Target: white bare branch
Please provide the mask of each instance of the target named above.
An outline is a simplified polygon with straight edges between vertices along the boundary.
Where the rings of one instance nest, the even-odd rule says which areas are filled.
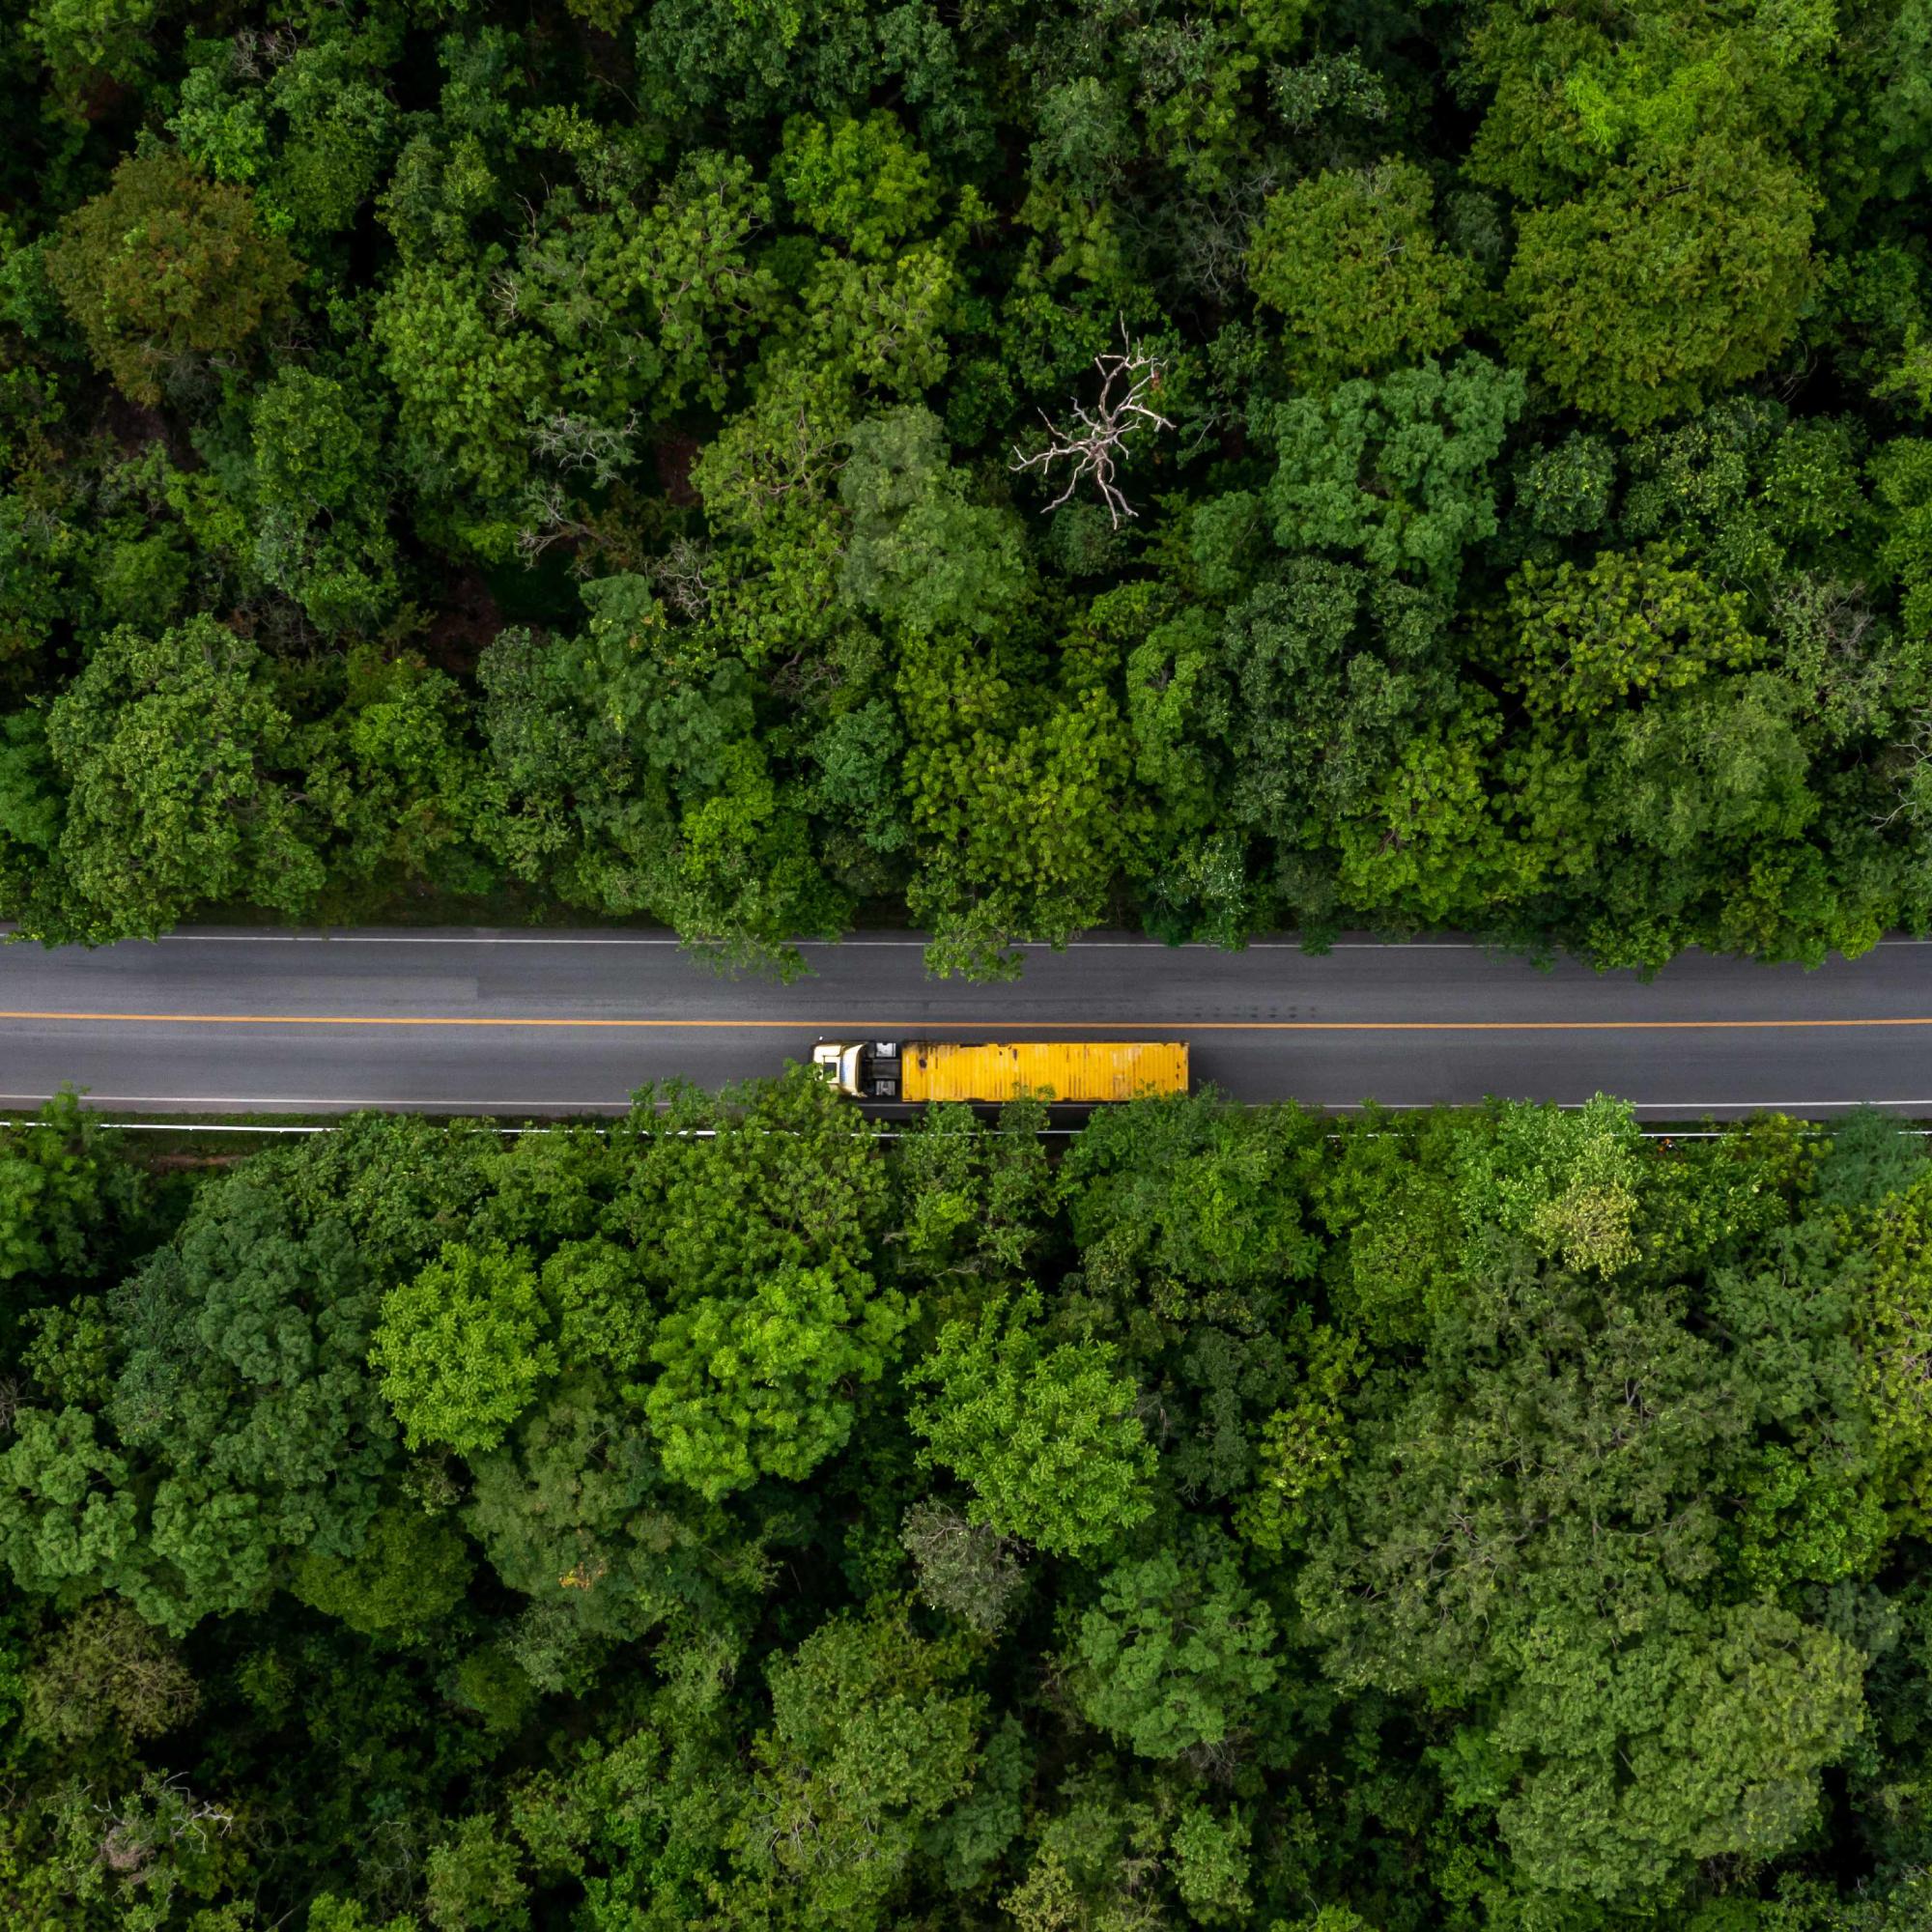
[[[1130,459],[1129,437],[1146,428],[1170,430],[1175,426],[1151,404],[1161,386],[1163,371],[1159,361],[1132,341],[1122,323],[1122,353],[1095,356],[1102,386],[1094,406],[1072,404],[1072,428],[1042,414],[1049,441],[1029,455],[1015,444],[1010,468],[1016,471],[1035,470],[1051,482],[1059,463],[1069,465],[1061,493],[1046,506],[1049,511],[1063,506],[1090,477],[1107,507],[1114,526],[1137,514],[1118,483],[1118,469]]]
[[[634,410],[620,426],[564,411],[553,411],[546,413],[531,412],[527,440],[533,457],[565,471],[589,471],[593,488],[605,488],[632,462],[639,418]]]
[[[525,489],[522,525],[515,537],[517,551],[526,567],[532,566],[555,544],[578,541],[590,535],[589,526],[575,514],[575,505],[560,483],[553,479],[535,479]]]
[[[1890,811],[1873,816],[1876,827],[1884,831],[1902,818],[1920,828],[1932,812],[1932,711],[1919,713],[1910,736],[1892,746],[1896,804]]]

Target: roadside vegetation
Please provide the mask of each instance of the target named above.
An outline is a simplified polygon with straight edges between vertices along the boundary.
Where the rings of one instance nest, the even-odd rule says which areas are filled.
[[[736,960],[866,918],[910,918],[952,970],[1010,971],[1011,946],[1122,918],[1171,939],[1447,926],[1647,966],[1692,943],[1804,961],[1932,918],[1932,362],[1923,210],[1932,147],[1932,10],[1918,0],[1727,0],[1553,8],[1535,0],[21,0],[0,30],[0,911],[49,941],[152,934],[210,908],[287,919],[385,917],[408,907],[659,921]]]
[[[952,1108],[890,1141],[798,1071],[723,1095],[657,1089],[614,1127],[527,1135],[373,1115],[235,1161],[156,1170],[69,1100],[0,1137],[0,1916],[28,1932],[717,1932],[1243,1928],[1264,1932],[1915,1932],[1932,1916],[1931,1593],[1931,1173],[1919,1138],[1862,1115],[1825,1134],[1771,1118],[1700,1141],[1643,1141],[1620,1102],[1331,1121],[1198,1096],[1112,1108],[1051,1158],[1026,1104],[989,1122]]]

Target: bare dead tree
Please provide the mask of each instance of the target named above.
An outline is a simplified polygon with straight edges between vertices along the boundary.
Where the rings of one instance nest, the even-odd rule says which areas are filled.
[[[1920,711],[1910,735],[1890,748],[1897,802],[1889,812],[1874,815],[1875,827],[1883,831],[1901,819],[1921,828],[1928,814],[1928,803],[1932,803],[1932,712]]]
[[[1116,472],[1130,457],[1128,439],[1144,428],[1171,430],[1174,424],[1151,405],[1162,382],[1162,364],[1132,340],[1122,323],[1122,352],[1094,357],[1101,379],[1100,394],[1092,408],[1076,403],[1072,407],[1072,427],[1065,427],[1042,413],[1049,440],[1045,447],[1027,455],[1015,444],[1011,470],[1036,471],[1051,482],[1058,463],[1070,465],[1064,487],[1046,508],[1061,508],[1090,477],[1107,507],[1114,526],[1137,514],[1119,486]]]
[[[533,458],[566,472],[587,471],[593,488],[607,488],[632,461],[639,419],[634,410],[620,426],[562,410],[531,413],[526,440]]]
[[[1023,1585],[1024,1545],[986,1524],[973,1522],[963,1511],[927,1500],[912,1505],[903,1520],[899,1538],[915,1563],[920,1597],[933,1606],[955,1615],[983,1633],[992,1634],[1002,1628]]]
[[[129,1887],[152,1883],[154,1860],[165,1845],[191,1838],[197,1851],[205,1851],[211,1830],[224,1836],[235,1827],[235,1813],[227,1807],[196,1799],[180,1774],[159,1777],[150,1773],[140,1793],[120,1806],[98,1803],[91,1807],[102,1824],[95,1860]]]
[[[554,544],[579,542],[591,534],[589,527],[576,513],[577,506],[560,482],[554,479],[537,479],[526,486],[523,501],[521,525],[515,538],[517,551],[526,567],[532,567]]]
[[[707,547],[685,536],[672,537],[662,555],[652,559],[646,568],[667,600],[686,617],[698,621],[707,615],[715,587],[706,573],[714,568],[713,554]]]
[[[302,45],[298,37],[292,29],[260,30],[245,28],[234,35],[232,71],[239,78],[261,80],[293,58]]]
[[[521,272],[509,268],[498,268],[492,276],[489,293],[504,325],[513,324],[522,317],[524,310],[524,281]]]

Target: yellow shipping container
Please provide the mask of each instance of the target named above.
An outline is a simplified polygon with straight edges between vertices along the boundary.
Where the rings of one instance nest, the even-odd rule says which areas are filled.
[[[906,1101],[1004,1101],[1025,1094],[1074,1103],[1124,1101],[1149,1094],[1185,1094],[1189,1083],[1188,1047],[1184,1042],[1094,1041],[1005,1043],[905,1041],[900,1052],[901,1097]]]

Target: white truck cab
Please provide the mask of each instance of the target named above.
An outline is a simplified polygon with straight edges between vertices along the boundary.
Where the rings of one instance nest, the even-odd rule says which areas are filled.
[[[859,1099],[893,1099],[898,1097],[898,1042],[854,1042],[819,1041],[812,1050],[812,1068],[843,1094]]]

